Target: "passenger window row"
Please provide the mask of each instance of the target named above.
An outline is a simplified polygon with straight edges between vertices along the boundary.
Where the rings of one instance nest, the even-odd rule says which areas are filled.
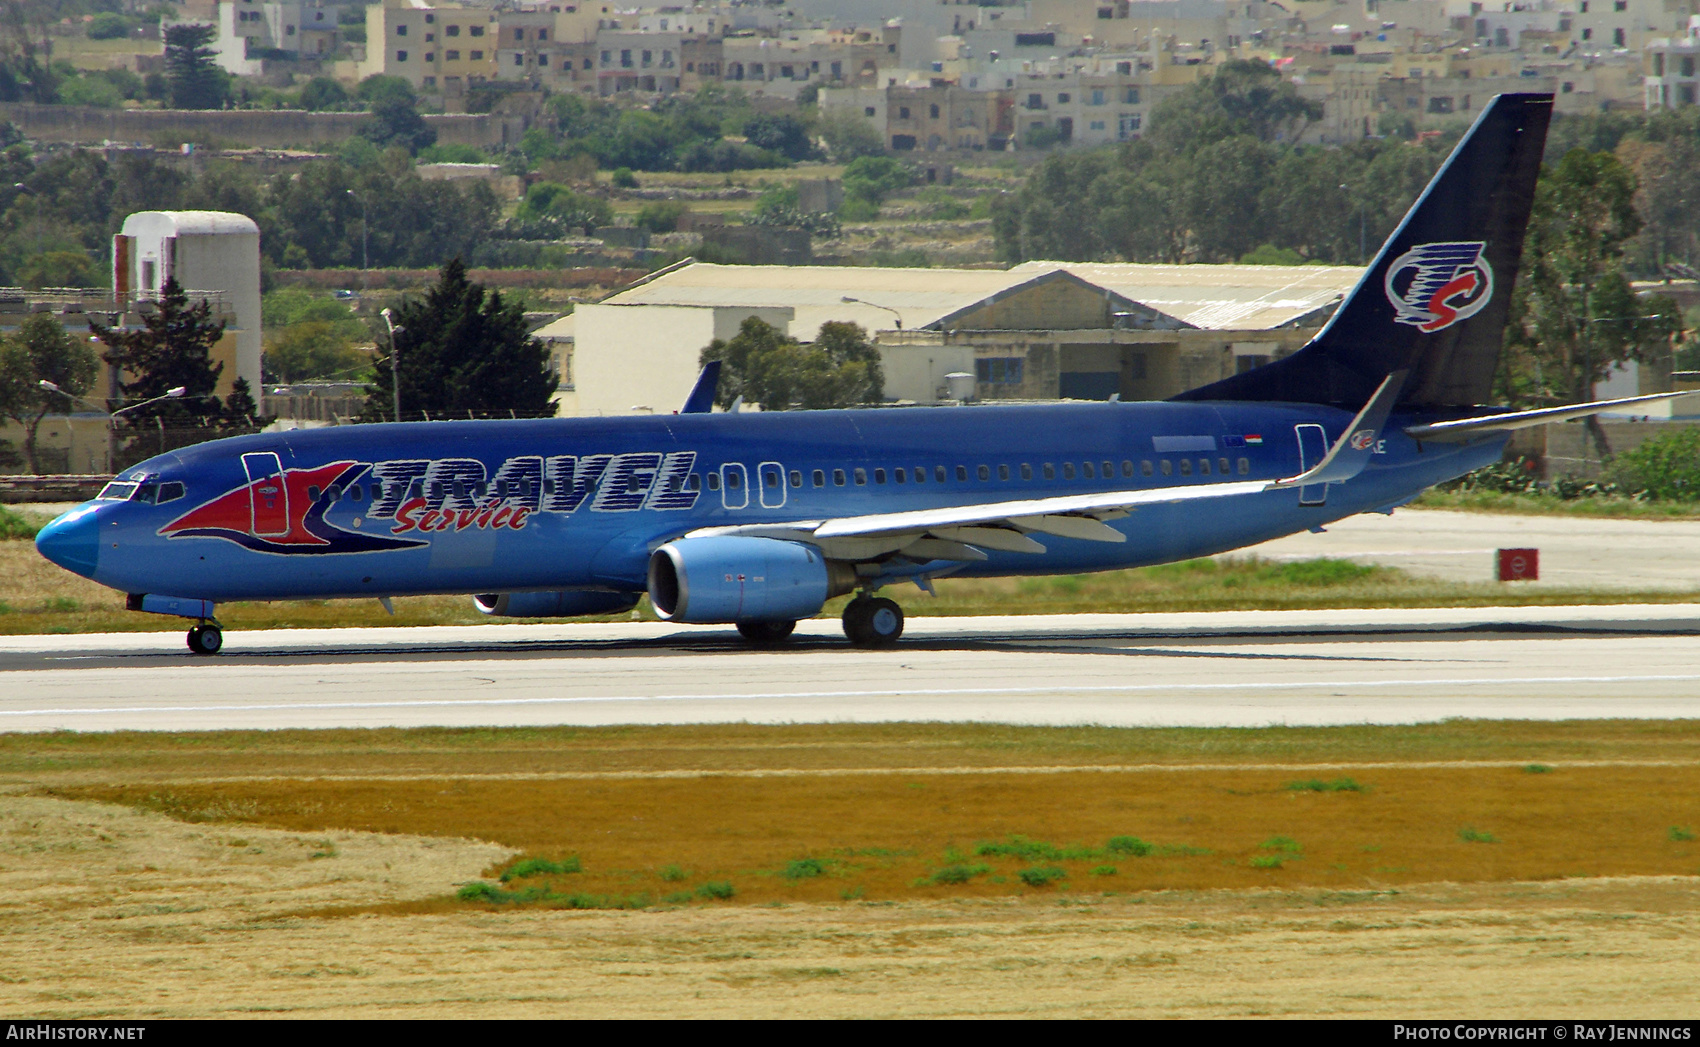
[[[881,467],[831,470],[830,485],[838,487],[873,484],[923,484],[929,482],[929,468],[922,466],[910,468],[900,466],[889,470]],[[1061,463],[1060,474],[1063,480],[1134,478],[1136,466],[1132,460],[1122,460],[1119,465],[1110,460]],[[1221,457],[1213,460],[1206,458],[1178,460],[1179,475],[1202,475],[1250,475],[1250,459],[1242,456],[1235,461]],[[972,475],[976,480],[1006,482],[1018,477],[1023,481],[1033,481],[1036,468],[1030,463],[973,466]],[[931,466],[930,482],[946,483],[953,474],[957,483],[970,481],[970,467],[964,465],[950,466]],[[1141,460],[1137,467],[1140,477],[1171,476],[1176,472],[1176,460]],[[828,487],[828,470],[814,468],[809,475],[811,487],[818,488]],[[1044,480],[1056,480],[1060,471],[1057,463],[1040,463],[1038,471]],[[788,472],[789,487],[795,489],[803,488],[803,471],[794,469]],[[719,490],[721,481],[719,472],[707,472],[706,485],[709,490]],[[736,489],[741,481],[741,473],[727,472],[726,486]],[[769,469],[763,477],[770,486],[777,486],[779,474]],[[696,474],[692,474],[684,485],[688,491],[697,489]]]

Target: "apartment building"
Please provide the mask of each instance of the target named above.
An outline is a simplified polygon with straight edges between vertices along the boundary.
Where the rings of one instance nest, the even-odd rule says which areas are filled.
[[[1657,38],[1649,42],[1644,53],[1644,103],[1646,110],[1694,106],[1700,98],[1700,80],[1696,77],[1700,69],[1700,16],[1691,16],[1684,34],[1677,37]]]
[[[436,91],[465,87],[497,79],[500,15],[493,10],[455,7],[416,7],[403,0],[387,0],[366,9],[367,41],[366,60],[357,68],[360,78],[380,74],[403,78],[417,90]]]

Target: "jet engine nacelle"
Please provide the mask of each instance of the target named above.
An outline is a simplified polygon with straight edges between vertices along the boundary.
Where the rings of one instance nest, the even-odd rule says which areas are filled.
[[[801,543],[760,537],[719,536],[682,539],[662,546],[651,554],[648,571],[649,596],[659,618],[688,623],[731,623],[743,621],[794,620],[817,615],[827,599],[853,589],[855,579],[853,569],[841,563],[829,563],[819,549]]]
[[[635,606],[642,594],[600,591],[555,591],[474,595],[473,599],[478,610],[487,615],[528,618],[585,616],[621,613]]]

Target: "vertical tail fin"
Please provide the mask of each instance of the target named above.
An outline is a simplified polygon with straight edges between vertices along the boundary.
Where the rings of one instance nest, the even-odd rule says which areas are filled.
[[[1411,373],[1399,406],[1437,408],[1483,404],[1490,393],[1533,200],[1553,99],[1551,94],[1501,94],[1489,102],[1328,323],[1306,346],[1288,358],[1179,395],[1177,400],[1239,400],[1326,403],[1355,408],[1365,403],[1388,373],[1407,368]]]

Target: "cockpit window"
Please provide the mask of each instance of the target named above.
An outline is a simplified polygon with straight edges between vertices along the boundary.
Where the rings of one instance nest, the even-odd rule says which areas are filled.
[[[108,483],[97,496],[98,500],[125,501],[130,499],[137,489],[138,484],[114,481]]]
[[[182,498],[185,494],[185,487],[182,482],[172,481],[159,484],[156,502],[162,504]]]
[[[155,504],[158,488],[158,483],[141,483],[137,488],[131,500],[149,504]]]

